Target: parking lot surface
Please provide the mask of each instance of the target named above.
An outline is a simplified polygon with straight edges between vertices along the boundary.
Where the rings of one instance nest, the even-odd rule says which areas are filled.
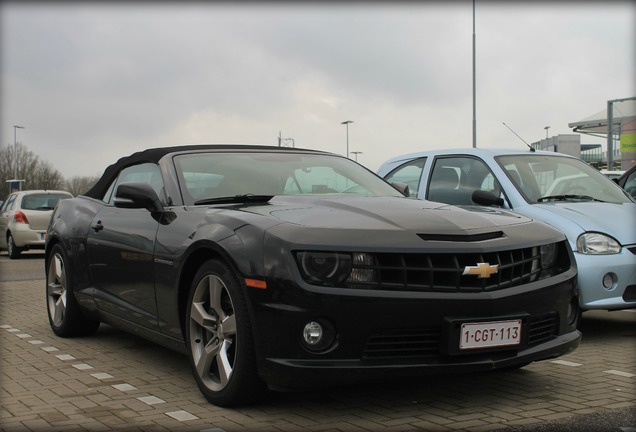
[[[28,255],[19,260],[8,260],[5,253],[0,258],[0,430],[7,431],[165,431],[229,432],[249,430],[270,432],[279,431],[505,431],[510,432],[599,431],[636,432],[636,311],[605,312],[597,311],[585,313],[582,325],[583,342],[575,352],[554,360],[534,363],[520,370],[463,375],[440,375],[413,380],[380,381],[299,393],[272,393],[268,399],[257,405],[233,409],[220,408],[208,403],[198,391],[186,357],[103,324],[95,336],[75,339],[59,339],[50,330],[46,313],[42,255]]]

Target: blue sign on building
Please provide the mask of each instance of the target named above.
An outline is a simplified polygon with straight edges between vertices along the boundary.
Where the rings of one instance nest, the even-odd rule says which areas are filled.
[[[18,180],[12,179],[14,180],[10,180],[6,181],[9,183],[9,193],[20,191],[23,180]]]

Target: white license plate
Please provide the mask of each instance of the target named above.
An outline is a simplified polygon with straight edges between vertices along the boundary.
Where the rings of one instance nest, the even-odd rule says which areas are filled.
[[[521,320],[508,320],[506,321],[471,323],[466,323],[462,324],[461,329],[460,349],[463,350],[469,349],[519,345],[521,341]]]

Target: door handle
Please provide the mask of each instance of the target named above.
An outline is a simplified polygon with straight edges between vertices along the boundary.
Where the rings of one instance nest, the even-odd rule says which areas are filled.
[[[104,229],[104,226],[101,221],[99,221],[94,225],[90,227],[94,230],[95,234],[96,233]]]

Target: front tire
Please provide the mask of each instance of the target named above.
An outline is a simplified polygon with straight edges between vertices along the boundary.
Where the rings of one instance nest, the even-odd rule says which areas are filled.
[[[234,272],[225,264],[217,260],[212,260],[203,264],[196,275],[190,291],[186,317],[186,340],[190,362],[198,387],[207,400],[216,405],[226,407],[248,404],[258,399],[263,393],[264,385],[257,372],[256,361],[250,320],[241,286]]]
[[[73,293],[72,274],[67,257],[62,247],[58,243],[51,250],[46,267],[46,286],[47,308],[50,325],[54,333],[61,337],[89,336],[95,333],[100,325],[99,321],[87,319],[83,314]]]

